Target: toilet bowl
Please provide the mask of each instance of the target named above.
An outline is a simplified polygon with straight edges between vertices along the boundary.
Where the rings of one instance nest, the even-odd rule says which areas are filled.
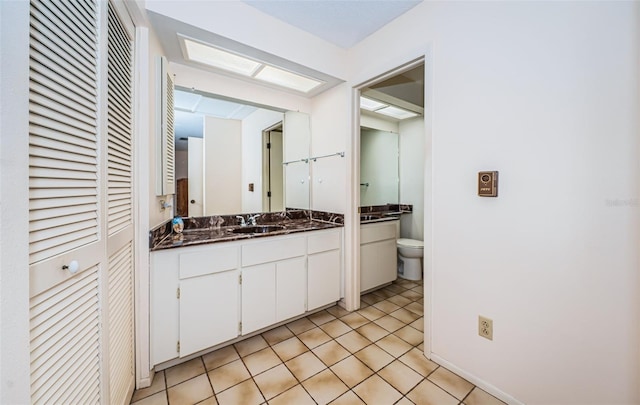
[[[423,267],[422,264],[424,245],[423,241],[401,238],[397,240],[398,258],[398,276],[401,278],[411,280],[421,280]]]

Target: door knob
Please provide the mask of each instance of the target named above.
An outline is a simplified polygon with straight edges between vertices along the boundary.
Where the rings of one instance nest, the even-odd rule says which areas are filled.
[[[64,270],[70,270],[68,271],[72,274],[75,274],[78,270],[79,269],[79,265],[78,261],[74,260],[67,265],[63,265],[62,268]]]

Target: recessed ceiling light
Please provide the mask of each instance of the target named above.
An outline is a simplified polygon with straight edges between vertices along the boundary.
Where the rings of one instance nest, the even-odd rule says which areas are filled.
[[[367,110],[372,111],[374,111],[388,106],[389,105],[367,98],[361,96],[360,99],[360,107]]]
[[[389,106],[381,109],[375,110],[375,112],[396,118],[400,120],[415,117],[419,115],[419,114],[393,106]]]
[[[185,58],[195,62],[203,63],[211,66],[247,76],[252,76],[262,63],[253,60],[245,57],[197,42],[193,41],[187,38],[180,37],[184,45],[185,54]]]
[[[255,74],[254,78],[274,84],[307,93],[323,83],[321,81],[313,79],[271,66],[266,65],[265,67]]]

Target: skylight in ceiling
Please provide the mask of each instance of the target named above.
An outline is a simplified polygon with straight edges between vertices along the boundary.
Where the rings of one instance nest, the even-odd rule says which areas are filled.
[[[414,117],[419,116],[417,113],[394,106],[388,105],[372,99],[360,96],[360,107],[363,109],[395,118],[401,120]]]
[[[410,111],[406,110],[393,106],[389,106],[375,111],[377,113],[393,117],[401,120],[418,116],[418,114]]]
[[[178,35],[182,48],[184,58],[191,61],[200,63],[229,72],[247,77],[251,77],[271,84],[305,93],[307,93],[316,88],[325,82],[295,73],[240,55]]]
[[[363,97],[360,97],[360,107],[369,111],[373,111],[389,106],[386,104],[382,103],[375,100]]]
[[[314,89],[322,83],[316,80],[299,75],[294,73],[270,66],[264,66],[255,76],[254,78],[274,84],[290,88],[306,93]]]
[[[185,58],[197,62],[206,64],[211,66],[229,71],[246,76],[252,76],[261,65],[261,63],[252,60],[226,51],[208,46],[198,42],[183,38],[185,52],[186,52]]]

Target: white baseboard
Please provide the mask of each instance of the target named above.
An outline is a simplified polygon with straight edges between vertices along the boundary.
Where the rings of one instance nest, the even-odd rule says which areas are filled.
[[[510,405],[525,405],[524,403],[483,380],[469,373],[434,353],[431,353],[431,360],[452,372],[460,376],[485,391]]]

